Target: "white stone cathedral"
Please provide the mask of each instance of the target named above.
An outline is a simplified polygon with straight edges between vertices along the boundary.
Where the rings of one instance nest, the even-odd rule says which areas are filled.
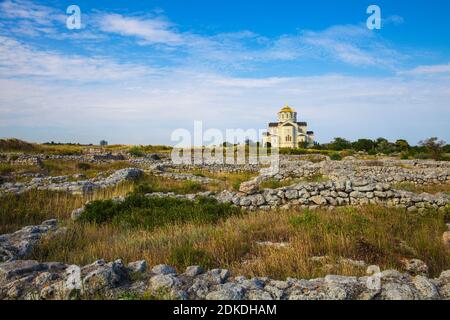
[[[296,148],[304,146],[304,144],[311,145],[314,143],[314,132],[310,131],[307,131],[307,122],[297,122],[297,112],[289,106],[284,106],[278,113],[278,122],[274,123],[269,123],[269,127],[268,132],[263,135],[263,145],[267,147],[271,146],[276,147],[277,143],[279,148]]]

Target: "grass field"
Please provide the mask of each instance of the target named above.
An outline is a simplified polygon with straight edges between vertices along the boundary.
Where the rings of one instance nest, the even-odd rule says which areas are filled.
[[[342,258],[349,258],[379,265],[384,269],[390,268],[403,269],[400,260],[404,258],[420,258],[429,265],[432,277],[450,267],[450,250],[441,243],[441,235],[446,229],[443,214],[431,211],[423,215],[408,214],[403,210],[372,206],[361,208],[340,208],[332,211],[320,210],[312,212],[307,210],[275,211],[226,215],[222,218],[202,221],[199,214],[194,221],[188,219],[183,221],[175,219],[150,229],[136,225],[127,226],[110,221],[94,222],[67,222],[68,232],[43,241],[34,252],[32,258],[44,261],[63,261],[68,263],[85,264],[100,258],[111,260],[121,258],[127,261],[146,259],[150,265],[166,263],[176,266],[180,272],[188,265],[198,264],[211,268],[216,267],[229,268],[236,274],[251,276],[269,276],[281,279],[286,277],[313,278],[332,273],[348,275],[363,274],[366,269],[332,263]],[[289,246],[282,248],[260,246],[257,241],[288,242]],[[330,262],[325,265],[317,264],[311,257],[328,255]]]

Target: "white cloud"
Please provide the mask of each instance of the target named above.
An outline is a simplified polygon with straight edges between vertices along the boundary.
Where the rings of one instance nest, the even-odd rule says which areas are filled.
[[[446,74],[450,73],[450,63],[446,64],[436,65],[425,65],[419,66],[411,70],[404,71],[400,72],[401,74],[420,75],[429,75],[442,74]]]
[[[185,44],[185,40],[182,35],[172,29],[172,25],[168,22],[160,18],[147,19],[131,17],[127,17],[119,14],[104,14],[97,18],[100,29],[105,32],[115,33],[126,36],[133,36],[144,40],[146,44],[154,44],[177,45]]]
[[[36,4],[27,0],[6,0],[0,4],[0,17],[5,25],[3,29],[10,33],[34,37],[39,35],[59,40],[76,40],[78,45],[83,45],[83,41],[87,41],[87,48],[93,42],[108,41],[111,33],[135,39],[136,44],[152,46],[165,54],[165,59],[171,59],[178,63],[182,61],[191,65],[206,65],[210,68],[236,70],[253,68],[258,64],[275,61],[293,61],[306,62],[311,60],[338,61],[349,65],[361,67],[393,68],[402,59],[402,55],[392,49],[363,25],[352,25],[336,26],[320,31],[305,30],[297,34],[283,34],[270,39],[246,30],[230,33],[221,33],[210,35],[182,31],[165,17],[157,13],[152,16],[130,16],[114,13],[97,12],[93,13],[82,12],[82,30],[70,31],[65,28],[66,12],[46,6]],[[401,17],[391,16],[388,21],[399,21]],[[100,45],[95,47],[101,50]]]
[[[49,26],[53,24],[54,20],[61,16],[53,9],[49,7],[41,5],[36,4],[30,1],[22,0],[4,0],[0,5],[1,16],[4,18],[13,19],[22,19],[30,21],[40,25],[45,25]]]
[[[34,36],[42,34],[52,34],[57,33],[57,25],[65,25],[66,16],[63,14],[66,12],[61,12],[51,7],[42,5],[26,0],[7,0],[0,3],[0,18],[3,19],[5,29],[14,34],[18,34],[30,36]]]
[[[306,31],[302,33],[301,42],[313,47],[313,52],[321,56],[337,60],[351,65],[360,66],[394,67],[404,56],[384,43],[376,34],[362,25],[343,25],[341,26],[334,26],[322,31]]]
[[[16,40],[4,36],[0,36],[0,73],[3,78],[21,77],[30,78],[37,78],[48,81],[57,80],[66,80],[76,82],[125,80],[129,78],[143,77],[154,74],[155,70],[146,66],[129,63],[119,63],[109,58],[95,57],[90,57],[71,55],[63,55],[59,53],[50,51],[37,50]]]
[[[143,64],[121,62],[110,53],[85,56],[40,49],[8,36],[0,36],[0,136],[18,135],[18,128],[24,128],[25,138],[41,139],[34,134],[40,130],[57,141],[70,132],[71,140],[107,138],[111,142],[138,143],[168,143],[171,130],[180,127],[189,127],[194,120],[204,120],[206,126],[221,128],[264,128],[267,122],[273,120],[279,107],[286,103],[292,104],[322,142],[337,136],[344,136],[349,138],[385,136],[395,138],[402,136],[414,142],[428,136],[439,136],[448,140],[450,88],[450,79],[435,76],[449,73],[450,65],[421,66],[392,77],[380,77],[376,78],[327,75],[312,77],[274,77],[248,78],[225,76],[221,68],[251,68],[259,62],[290,61],[299,66],[313,60],[344,63],[352,66],[394,68],[404,56],[393,49],[378,36],[363,26],[336,26],[320,31],[303,31],[298,34],[284,35],[270,39],[249,31],[208,35],[180,31],[178,27],[162,17],[142,17],[97,13],[90,16],[89,22],[100,27],[103,32],[64,34],[53,32],[58,18],[46,20],[45,14],[52,18],[55,13],[37,6],[30,12],[23,10],[25,2],[9,0],[2,3],[4,23],[19,21],[15,28],[22,34],[42,34],[63,40],[74,37],[99,40],[112,34],[130,37],[141,45],[147,45],[163,52],[166,59],[168,50],[180,55],[179,60],[185,62],[164,70],[155,69]],[[102,43],[98,42],[98,52],[102,52]],[[406,75],[418,75],[413,79]]]
[[[352,139],[363,137],[376,138],[381,135],[392,139],[403,137],[414,143],[428,136],[437,136],[450,141],[448,129],[450,116],[450,80],[410,79],[399,77],[376,78],[329,75],[312,77],[240,78],[228,77],[212,73],[203,74],[174,70],[156,78],[123,82],[102,83],[98,85],[80,87],[75,85],[35,83],[25,80],[0,80],[0,136],[19,127],[45,128],[51,124],[62,129],[53,129],[53,140],[58,140],[61,132],[71,131],[74,141],[82,133],[95,141],[104,138],[116,142],[141,143],[169,143],[170,132],[177,128],[191,128],[193,120],[203,120],[205,127],[225,128],[249,128],[264,129],[269,121],[275,120],[276,113],[283,104],[288,103],[298,110],[299,120],[308,122],[320,141],[327,141],[336,136],[343,136]]]
[[[236,67],[244,65],[248,67],[249,63],[272,61],[286,61],[314,59],[330,59],[357,66],[391,67],[404,57],[393,49],[392,49],[363,25],[352,25],[334,26],[322,31],[303,31],[298,35],[281,35],[277,38],[269,39],[249,31],[244,31],[233,33],[221,33],[207,36],[188,32],[180,32],[167,19],[160,17],[129,17],[117,14],[100,14],[96,19],[102,31],[136,38],[139,45],[163,45],[177,47],[178,52],[187,55],[191,64],[193,59],[201,62],[210,61],[214,63],[223,63]]]

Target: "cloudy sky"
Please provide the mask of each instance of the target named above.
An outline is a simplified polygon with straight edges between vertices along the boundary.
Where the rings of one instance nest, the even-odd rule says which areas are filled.
[[[106,138],[110,143],[171,144],[170,135],[177,128],[192,129],[194,120],[202,120],[205,128],[232,129],[262,129],[276,118],[276,112],[287,103],[297,110],[300,121],[307,121],[320,143],[338,136],[350,139],[386,137],[390,139],[405,138],[414,144],[426,137],[437,136],[450,142],[450,2],[446,0],[420,1],[327,0],[313,1],[272,1],[204,0],[52,1],[0,0],[0,137],[15,137],[35,142],[54,141],[93,143]],[[383,20],[381,30],[368,30],[366,8],[373,2],[380,6]],[[66,25],[67,6],[77,4],[81,10],[82,29],[69,30]]]

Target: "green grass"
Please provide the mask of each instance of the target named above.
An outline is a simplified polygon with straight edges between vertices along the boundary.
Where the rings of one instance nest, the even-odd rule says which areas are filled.
[[[5,163],[0,163],[0,175],[6,175],[12,173],[14,170],[13,166],[9,164]]]
[[[80,217],[79,221],[98,224],[107,223],[128,227],[148,229],[152,229],[156,227],[173,223],[183,223],[187,222],[200,223],[214,223],[220,220],[239,213],[239,209],[228,204],[220,204],[215,199],[209,198],[201,198],[197,199],[193,202],[188,200],[171,198],[161,198],[147,197],[141,194],[134,193],[126,197],[125,201],[118,203],[111,200],[95,201],[88,204],[85,210]]]

